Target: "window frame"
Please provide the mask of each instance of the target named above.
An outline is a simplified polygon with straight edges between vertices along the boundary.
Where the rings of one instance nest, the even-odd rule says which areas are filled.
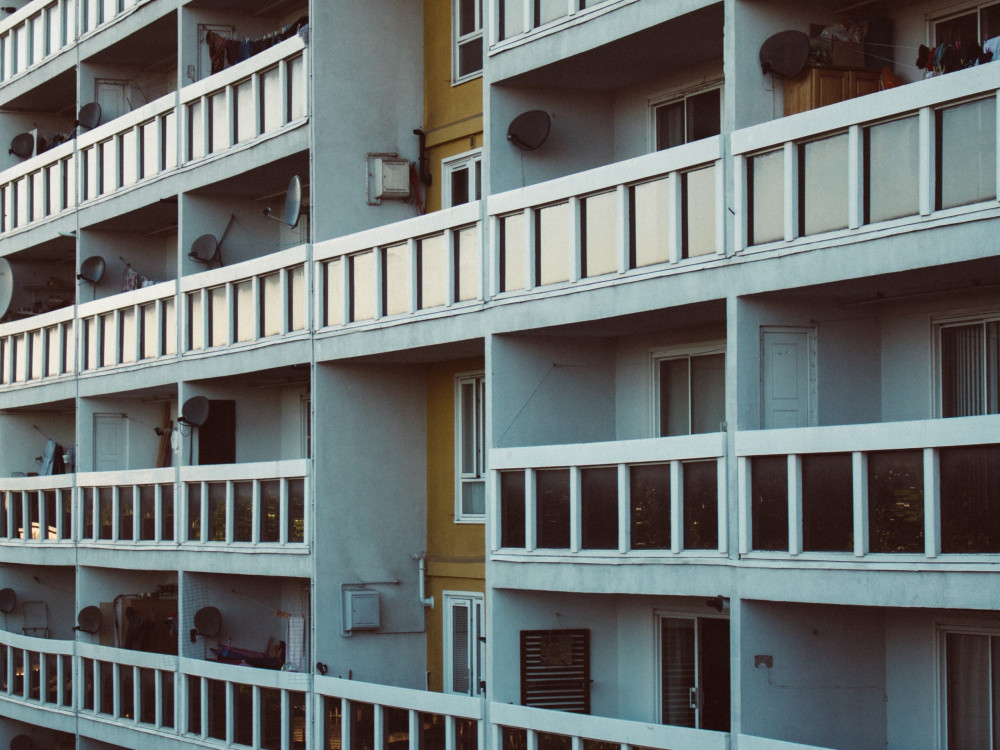
[[[943,411],[944,405],[944,374],[942,370],[943,362],[943,347],[941,334],[944,329],[972,325],[978,325],[984,329],[988,323],[1000,323],[1000,309],[938,319],[932,321],[933,349],[933,411],[936,419],[944,419]],[[983,377],[983,392],[985,410],[982,414],[973,416],[989,415],[987,390],[989,386],[988,377]],[[984,336],[982,353],[985,367],[986,361],[986,342]],[[983,375],[989,375],[987,370]]]
[[[653,438],[668,437],[662,434],[661,415],[660,366],[662,362],[672,360],[689,360],[695,357],[722,354],[725,358],[727,354],[725,340],[712,340],[700,344],[688,346],[672,346],[657,348],[650,351],[650,416],[651,422],[650,433]],[[689,379],[688,384],[689,409],[688,420],[688,431],[678,436],[688,436],[701,433],[691,433],[690,413],[690,388],[691,384]],[[725,412],[725,389],[723,395],[723,408]]]
[[[937,26],[944,22],[952,21],[963,16],[975,14],[977,30],[977,41],[981,43],[986,40],[982,39],[983,33],[981,12],[985,9],[1000,5],[996,0],[988,1],[980,0],[976,2],[969,2],[958,8],[952,8],[936,13],[928,13],[926,17],[926,44],[932,47],[937,46]]]
[[[485,0],[473,0],[473,31],[463,35],[460,30],[461,26],[461,10],[462,0],[453,0],[452,7],[452,43],[451,47],[452,69],[452,86],[457,85],[483,76],[485,55],[484,12],[483,4]],[[480,64],[477,70],[464,74],[460,73],[461,49],[469,43],[475,43],[478,38],[481,50]]]
[[[948,682],[947,639],[949,635],[984,636],[988,638],[1000,637],[1000,631],[994,622],[970,622],[964,623],[957,622],[938,623],[936,627],[936,640],[937,656],[936,661],[938,670],[937,693],[936,699],[938,714],[939,747],[944,748],[948,746]]]
[[[459,524],[486,524],[486,511],[485,503],[487,470],[486,431],[486,390],[485,373],[480,371],[457,373],[455,379],[454,475],[455,479],[455,504],[454,523]],[[463,452],[464,441],[463,436],[464,418],[462,396],[462,387],[472,383],[476,398],[475,432],[473,436],[476,471],[470,475],[462,471],[465,456]],[[482,483],[484,498],[483,513],[466,513],[463,506],[463,489],[467,483]]]
[[[687,132],[687,100],[714,90],[719,90],[719,130],[721,135],[724,112],[724,79],[721,75],[702,82],[696,85],[677,89],[652,97],[648,101],[648,149],[651,154],[661,150],[665,150],[667,146],[660,148],[657,141],[657,110],[678,103],[684,103],[684,115],[685,133],[684,144],[690,143]]]
[[[483,148],[472,149],[441,160],[442,179],[441,192],[442,208],[449,208],[481,200],[482,194],[482,174]],[[458,204],[453,203],[452,186],[452,178],[453,174],[463,169],[469,170],[469,193],[470,199],[466,203]]]
[[[485,653],[485,643],[481,638],[485,637],[485,595],[479,592],[451,591],[442,592],[443,604],[443,661],[442,668],[443,674],[442,691],[446,693],[470,696],[474,697],[482,693],[486,662]],[[469,692],[459,692],[454,689],[454,610],[460,607],[467,608],[471,627],[469,635]]]

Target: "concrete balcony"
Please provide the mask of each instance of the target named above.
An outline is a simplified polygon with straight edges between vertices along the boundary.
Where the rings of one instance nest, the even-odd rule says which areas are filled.
[[[29,383],[58,378],[72,373],[75,367],[76,341],[75,343],[73,307],[64,307],[51,312],[3,324],[0,328],[0,382],[6,385]]]
[[[75,40],[76,34],[77,0],[33,0],[5,18],[0,25],[0,81],[7,81],[53,57]],[[130,0],[126,5],[133,6],[137,0]],[[115,6],[115,2],[103,2]]]

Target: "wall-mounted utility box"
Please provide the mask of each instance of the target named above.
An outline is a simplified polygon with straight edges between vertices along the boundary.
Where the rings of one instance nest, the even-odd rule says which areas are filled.
[[[410,197],[410,188],[409,163],[406,159],[390,158],[376,158],[374,162],[374,188],[373,192],[376,199],[405,199]]]
[[[380,626],[380,597],[379,592],[367,589],[345,589],[343,593],[343,629],[345,634],[349,634],[354,631],[368,631],[377,630]]]

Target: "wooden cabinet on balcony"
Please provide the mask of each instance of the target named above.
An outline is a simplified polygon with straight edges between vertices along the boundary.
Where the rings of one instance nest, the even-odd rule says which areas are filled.
[[[786,116],[810,110],[879,91],[881,87],[881,72],[858,69],[809,66],[798,77],[784,81],[784,112]]]

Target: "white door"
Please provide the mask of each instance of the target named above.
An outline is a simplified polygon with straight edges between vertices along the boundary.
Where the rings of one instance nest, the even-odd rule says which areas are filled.
[[[101,122],[108,122],[127,113],[130,109],[126,97],[126,82],[122,80],[97,79],[95,87],[96,100],[101,108]]]
[[[809,426],[815,423],[814,371],[813,350],[814,330],[808,328],[790,329],[763,329],[761,334],[762,358],[762,428],[774,429]]]
[[[444,691],[474,696],[482,692],[484,659],[483,595],[476,593],[446,593],[444,597],[444,684]]]
[[[124,470],[128,468],[127,455],[127,419],[122,414],[95,414],[94,419],[94,471],[111,471]]]

